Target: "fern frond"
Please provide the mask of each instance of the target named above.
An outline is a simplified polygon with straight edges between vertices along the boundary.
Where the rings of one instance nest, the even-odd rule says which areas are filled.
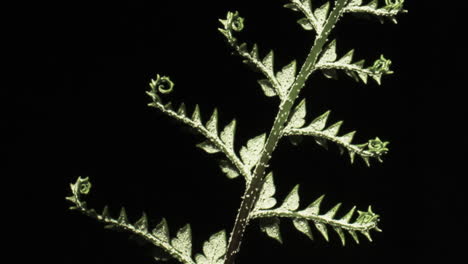
[[[69,201],[73,203],[71,210],[76,210],[105,224],[107,228],[122,230],[127,231],[149,242],[163,250],[164,254],[163,257],[155,257],[157,261],[167,257],[172,257],[185,264],[210,264],[215,263],[226,254],[226,238],[225,231],[223,230],[211,236],[209,240],[204,243],[203,250],[203,254],[198,254],[195,256],[196,262],[192,258],[192,233],[189,223],[178,230],[175,237],[171,238],[169,234],[169,228],[167,222],[164,218],[159,222],[154,229],[150,232],[148,228],[147,214],[143,213],[142,217],[133,224],[129,221],[124,207],[121,208],[120,213],[117,219],[111,217],[107,205],[103,210],[102,214],[98,214],[95,209],[88,209],[85,201],[82,200],[82,196],[88,194],[91,188],[91,184],[88,177],[84,178],[79,177],[75,183],[71,185],[72,195],[65,198]]]
[[[326,126],[327,121],[330,111],[328,111],[313,120],[309,125],[305,126],[306,107],[305,98],[295,107],[293,114],[283,131],[283,136],[313,136],[318,144],[326,148],[326,142],[329,141],[336,143],[342,152],[346,149],[349,154],[351,163],[353,163],[355,155],[360,156],[369,167],[370,165],[369,158],[375,158],[382,163],[381,157],[388,152],[387,146],[390,142],[383,142],[377,137],[368,141],[367,143],[359,144],[351,144],[356,131],[353,131],[343,135],[337,136],[338,133],[343,121],[339,121],[327,127]]]
[[[362,0],[351,0],[348,4],[344,10],[344,13],[360,13],[369,14],[375,16],[379,18],[381,22],[383,22],[383,18],[387,18],[396,24],[397,23],[396,16],[400,13],[405,13],[408,11],[404,9],[403,10],[404,0],[385,0],[385,5],[379,7],[379,0],[373,0],[367,4],[363,5]]]
[[[82,201],[81,197],[88,193],[91,185],[88,178],[83,178],[79,177],[75,183],[71,184],[72,196],[65,198],[75,205],[69,208],[72,210],[76,210],[83,214],[93,218],[107,225],[106,228],[117,229],[127,231],[147,241],[160,248],[167,254],[185,264],[197,264],[191,257],[192,253],[191,230],[189,225],[182,227],[177,233],[176,237],[171,240],[169,236],[169,231],[165,218],[150,232],[148,230],[148,221],[145,213],[143,213],[142,217],[133,224],[128,220],[125,208],[123,206],[117,219],[110,217],[107,205],[103,210],[102,214],[98,214],[95,209],[88,209],[85,201]],[[87,189],[87,192],[83,192],[82,189]]]
[[[373,78],[380,86],[381,82],[381,77],[384,75],[388,75],[394,73],[389,69],[392,61],[385,59],[383,55],[377,60],[370,67],[364,68],[364,59],[353,63],[352,62],[354,50],[351,50],[338,60],[337,61],[336,46],[336,40],[332,40],[324,50],[315,68],[317,70],[321,70],[326,77],[336,79],[337,77],[336,70],[342,70],[356,81],[362,80],[366,84],[368,77]]]
[[[344,231],[348,232],[352,236],[356,243],[359,243],[358,232],[362,234],[371,241],[370,230],[382,231],[376,226],[379,220],[379,216],[372,212],[370,205],[367,211],[358,211],[358,217],[353,221],[350,220],[354,217],[355,207],[352,208],[346,215],[339,219],[334,218],[341,205],[340,203],[325,213],[320,213],[320,205],[324,197],[320,197],[303,210],[298,210],[300,198],[298,193],[299,185],[296,185],[283,201],[282,205],[274,209],[270,209],[276,205],[276,200],[273,196],[275,193],[275,187],[273,179],[273,174],[270,172],[266,177],[260,196],[251,215],[251,219],[260,219],[261,230],[269,236],[282,243],[280,228],[280,218],[287,218],[291,219],[296,229],[310,238],[313,239],[312,231],[309,222],[314,224],[317,229],[327,241],[329,240],[328,227],[333,228],[340,238],[343,245],[345,245],[346,239]]]
[[[168,77],[161,77],[158,73],[157,79],[150,82],[150,86],[151,90],[146,93],[153,99],[148,105],[157,109],[163,113],[189,126],[206,138],[206,140],[196,146],[210,153],[216,153],[221,152],[226,156],[227,160],[222,160],[219,165],[229,178],[234,178],[241,174],[248,182],[251,177],[251,173],[242,162],[236,154],[234,150],[234,139],[236,127],[236,119],[232,120],[218,135],[218,113],[216,108],[205,126],[203,125],[199,107],[197,104],[191,117],[187,116],[185,103],[181,104],[178,110],[173,110],[171,102],[167,103],[163,103],[161,97],[162,91],[169,90],[165,88],[169,79]],[[174,84],[171,82],[171,91]]]
[[[288,8],[294,11],[299,11],[303,13],[304,17],[298,20],[297,23],[302,26],[306,30],[315,30],[316,35],[320,35],[322,31],[329,14],[330,8],[330,3],[326,2],[321,6],[314,10],[312,6],[311,0],[290,0],[292,3],[285,4],[284,7]]]
[[[235,51],[240,56],[245,60],[242,61],[256,70],[260,71],[266,78],[258,81],[259,84],[265,95],[269,97],[278,96],[282,100],[284,100],[288,92],[296,77],[296,62],[294,61],[284,67],[275,76],[274,69],[274,52],[271,50],[262,60],[260,58],[257,44],[254,44],[250,52],[246,43],[239,44],[237,40],[233,35],[233,28],[232,24],[239,20],[244,21],[239,15],[238,12],[228,12],[226,20],[219,19],[224,28],[218,28],[219,31],[225,36],[228,43]]]

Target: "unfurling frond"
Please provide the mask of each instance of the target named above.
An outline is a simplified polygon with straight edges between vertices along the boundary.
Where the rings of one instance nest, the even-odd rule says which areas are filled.
[[[362,80],[362,82],[367,83],[368,77],[373,78],[380,86],[381,82],[381,77],[384,75],[388,75],[394,73],[390,70],[391,60],[385,59],[383,55],[377,60],[370,67],[364,68],[364,59],[356,62],[352,62],[354,50],[351,50],[342,57],[337,60],[336,47],[336,41],[332,40],[324,50],[316,66],[316,70],[321,70],[326,77],[336,79],[337,77],[337,70],[342,70],[356,81]]]
[[[404,0],[385,0],[385,5],[379,7],[379,0],[373,0],[367,4],[363,5],[363,0],[350,0],[344,11],[346,13],[355,13],[359,14],[360,13],[369,14],[378,17],[381,22],[383,22],[383,18],[387,18],[396,24],[397,23],[396,16],[400,13],[405,13],[408,11],[404,9],[403,10]]]
[[[254,44],[250,52],[246,43],[239,44],[237,40],[234,36],[232,26],[228,26],[230,25],[229,21],[241,20],[243,26],[243,19],[239,16],[238,12],[228,12],[226,19],[219,19],[224,28],[218,28],[219,31],[225,36],[228,43],[235,51],[240,56],[244,59],[243,62],[255,70],[261,72],[265,77],[265,79],[260,79],[258,82],[265,95],[268,97],[278,96],[283,101],[296,77],[296,62],[294,61],[283,67],[275,76],[274,63],[274,52],[269,50],[268,54],[262,59],[260,59],[258,45]]]
[[[255,207],[251,215],[251,219],[259,219],[261,230],[270,237],[282,243],[280,228],[280,218],[287,218],[291,219],[296,229],[311,239],[313,239],[312,228],[311,230],[310,223],[314,225],[327,242],[329,239],[328,227],[333,228],[338,235],[343,245],[345,245],[346,238],[345,231],[349,233],[358,244],[359,240],[357,233],[361,233],[371,242],[370,230],[382,231],[376,226],[379,220],[379,216],[372,212],[370,205],[367,211],[358,211],[358,215],[354,221],[351,221],[354,215],[355,206],[345,215],[338,219],[334,217],[341,205],[340,203],[329,210],[325,213],[320,213],[320,205],[324,197],[320,197],[304,209],[298,210],[300,201],[298,191],[300,185],[296,185],[278,208],[270,209],[276,205],[276,200],[273,196],[275,193],[275,187],[272,174],[271,172],[267,177]]]
[[[370,140],[366,143],[360,144],[355,144],[351,143],[355,134],[355,131],[339,136],[338,133],[343,121],[339,121],[327,127],[327,121],[330,111],[328,111],[313,120],[309,125],[305,126],[306,107],[305,100],[302,100],[296,107],[293,112],[289,121],[284,129],[283,136],[313,136],[318,144],[321,146],[326,147],[327,140],[338,144],[343,153],[345,149],[349,152],[350,159],[353,164],[355,155],[360,156],[369,167],[370,165],[369,158],[375,158],[381,162],[382,162],[381,157],[388,152],[387,146],[390,142],[383,142],[378,137]]]
[[[172,90],[174,85],[168,77],[161,77],[158,75],[156,80],[152,80],[150,83],[151,90],[146,93],[153,99],[148,105],[157,109],[169,116],[189,126],[206,138],[206,140],[196,145],[200,148],[211,154],[221,152],[226,156],[227,160],[221,160],[220,165],[221,169],[230,178],[234,178],[242,174],[248,183],[251,177],[251,173],[238,157],[234,149],[234,140],[236,128],[236,120],[232,120],[229,124],[224,127],[220,134],[218,132],[218,112],[215,108],[210,118],[204,126],[203,124],[199,106],[196,106],[190,118],[187,114],[187,109],[184,103],[181,104],[178,110],[173,110],[171,102],[167,103],[163,103],[162,98],[165,95],[160,93],[161,89],[166,90],[170,90],[164,88],[169,82]]]
[[[65,198],[69,201],[73,203],[71,210],[76,210],[105,224],[107,228],[127,231],[151,243],[163,251],[163,255],[155,257],[158,260],[170,258],[174,258],[185,264],[205,264],[218,263],[219,259],[224,256],[226,249],[226,245],[225,230],[221,231],[211,236],[209,240],[204,243],[203,251],[204,255],[200,254],[196,254],[196,262],[192,258],[192,234],[190,225],[188,224],[179,229],[176,233],[175,237],[171,238],[167,222],[164,218],[150,231],[148,225],[148,220],[145,212],[133,225],[129,220],[125,208],[121,208],[119,215],[116,219],[111,217],[107,205],[103,210],[102,214],[98,214],[95,209],[87,209],[86,202],[82,200],[82,196],[89,193],[91,186],[88,178],[83,178],[79,177],[75,183],[71,185],[71,189],[72,195]]]

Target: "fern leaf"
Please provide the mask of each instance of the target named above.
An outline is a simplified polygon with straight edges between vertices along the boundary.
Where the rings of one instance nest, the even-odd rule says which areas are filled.
[[[315,226],[316,228],[319,232],[324,238],[328,243],[329,241],[328,231],[327,228],[325,224],[320,222],[315,222]]]
[[[341,241],[343,246],[345,246],[346,240],[345,235],[342,229],[338,227],[334,227],[335,232],[337,233]]]
[[[294,211],[299,207],[299,195],[298,193],[299,185],[296,185],[288,195],[285,199],[283,203],[280,207],[279,210],[283,210]]]
[[[370,166],[370,158],[374,158],[381,162],[382,162],[381,157],[388,152],[387,146],[390,142],[381,141],[378,137],[374,139],[368,140],[368,142],[363,144],[353,144],[352,141],[356,132],[352,131],[343,135],[338,135],[341,126],[344,121],[339,121],[327,127],[326,126],[327,121],[330,111],[328,111],[316,118],[307,126],[303,126],[306,113],[305,101],[302,101],[295,109],[291,119],[285,127],[283,133],[284,136],[313,136],[316,142],[321,146],[327,148],[326,142],[330,141],[336,143],[341,148],[348,151],[351,163],[353,163],[356,154],[360,156],[365,161],[366,165]]]
[[[348,3],[348,7],[357,6],[363,5],[362,4],[362,0],[352,0]]]
[[[322,195],[314,201],[305,209],[300,212],[307,215],[319,215],[320,205],[323,200],[325,196],[326,195]]]
[[[255,166],[258,161],[260,156],[259,155],[261,152],[265,143],[266,135],[265,133],[264,133],[249,140],[248,139],[247,145],[242,147],[240,151],[240,155],[244,164],[249,171]]]
[[[221,140],[223,141],[230,150],[234,151],[234,138],[236,126],[236,120],[233,120],[224,128],[220,135]]]
[[[310,127],[315,130],[323,130],[324,127],[325,129],[326,122],[330,113],[330,111],[326,111],[325,113],[313,120],[309,126],[307,127]]]
[[[210,140],[207,140],[203,142],[196,145],[198,147],[206,151],[207,153],[212,154],[220,152],[220,149],[215,146]]]
[[[324,50],[319,60],[318,65],[320,65],[329,62],[333,62],[335,61],[337,57],[336,50],[336,40],[332,40],[327,46]]]
[[[345,236],[344,231],[349,232],[355,241],[359,242],[356,232],[358,232],[365,236],[370,240],[371,239],[369,231],[372,230],[381,231],[377,226],[379,218],[378,214],[373,213],[370,207],[367,211],[358,211],[359,215],[354,222],[350,221],[355,211],[355,206],[345,216],[340,219],[336,219],[335,217],[342,203],[339,203],[325,213],[320,214],[320,205],[325,195],[321,196],[304,209],[298,211],[299,203],[298,184],[293,189],[287,196],[281,206],[271,209],[276,203],[265,205],[266,199],[273,199],[274,189],[275,189],[272,178],[271,172],[268,177],[268,182],[265,183],[262,189],[261,195],[251,215],[251,219],[261,219],[260,225],[261,230],[274,239],[281,241],[281,237],[279,229],[280,218],[288,218],[292,219],[293,224],[298,231],[313,239],[313,237],[309,222],[313,223],[318,232],[328,241],[329,239],[328,226],[334,229],[343,245],[345,245]]]
[[[135,225],[136,229],[142,231],[143,233],[147,233],[148,231],[148,222],[147,217],[145,213],[144,212],[142,216],[136,223],[135,221],[134,227]]]
[[[200,108],[198,104],[195,107],[195,109],[192,115],[192,116],[191,120],[197,125],[201,125],[202,123],[200,111]]]
[[[171,240],[171,245],[177,250],[185,255],[190,256],[192,255],[192,240],[191,229],[189,224],[187,224],[178,231],[176,237]]]
[[[275,217],[271,218],[264,218],[260,220],[260,228],[262,232],[263,232],[268,236],[274,239],[280,243],[282,243],[282,239],[279,226],[280,222],[279,218]]]
[[[304,98],[295,108],[291,117],[287,124],[286,128],[289,129],[294,128],[298,128],[302,127],[305,123],[306,109],[306,101]]]
[[[297,0],[292,0],[292,2],[283,6],[286,8],[288,8],[294,11],[299,11],[303,13],[304,17],[298,20],[297,23],[301,25],[305,30],[314,30],[318,36],[321,32],[323,24],[325,20],[321,20],[324,19],[322,10],[319,7],[314,13],[313,10],[311,0],[303,0],[305,1]],[[324,6],[321,7],[324,8]]]
[[[341,64],[350,64],[353,58],[354,54],[354,49],[353,49],[349,51],[344,55],[344,56],[340,58],[337,62]]]
[[[378,5],[378,0],[373,0],[366,5],[366,6],[373,9],[376,9]]]
[[[163,113],[189,126],[206,138],[207,139],[197,145],[197,146],[210,154],[223,153],[229,162],[220,164],[222,171],[226,173],[229,178],[234,178],[238,175],[243,175],[247,182],[250,180],[251,176],[250,170],[245,166],[237,155],[234,149],[234,139],[236,127],[236,121],[234,120],[226,126],[218,136],[218,109],[214,110],[209,120],[203,125],[200,112],[200,108],[197,104],[190,119],[186,114],[186,105],[182,103],[177,112],[171,108],[167,108],[167,104],[164,104],[162,99],[163,95],[158,96],[159,100],[155,100],[153,95],[157,95],[158,91],[156,88],[153,88],[148,94],[154,99],[149,105],[157,109]],[[156,87],[160,86],[161,78],[158,74],[159,79],[151,81],[151,87]],[[230,165],[229,170],[226,164]],[[168,81],[168,77],[164,77]]]
[[[312,23],[311,25],[311,22],[305,17],[303,18],[302,18],[298,20],[297,21],[298,24],[302,26],[302,28],[309,31],[309,30],[313,30],[314,28]]]
[[[239,176],[239,172],[233,164],[227,160],[221,160],[219,164],[219,165],[221,169],[226,175],[228,178],[233,179]]]
[[[267,79],[260,79],[262,80],[258,80],[258,82],[260,85],[264,93],[267,97],[272,97],[277,95],[276,91],[271,82]]]
[[[250,53],[250,57],[255,61],[259,61],[259,56],[258,45],[256,44],[254,44]]]
[[[128,224],[129,222],[128,220],[126,211],[124,207],[122,207],[118,218],[117,221],[117,223],[122,224]]]
[[[226,235],[224,230],[223,230],[211,236],[208,241],[203,244],[203,254],[196,254],[196,264],[220,264],[222,260],[226,253],[227,248]]]
[[[276,190],[273,180],[273,174],[271,171],[265,178],[263,186],[254,210],[264,209],[268,209],[274,207],[276,204],[276,199],[272,196],[275,194]]]
[[[258,81],[265,95],[269,97],[279,96],[281,100],[284,100],[283,91],[291,86],[288,82],[296,76],[291,77],[289,72],[286,73],[287,76],[283,79],[285,83],[280,83],[274,73],[274,52],[270,51],[261,61],[260,59],[258,49],[258,45],[254,43],[252,50],[248,53],[247,45],[246,43],[238,44],[237,40],[233,36],[232,30],[228,28],[229,21],[235,19],[234,16],[238,16],[237,11],[236,13],[228,12],[228,18],[224,20],[220,20],[224,27],[224,29],[219,29],[227,39],[229,45],[235,50],[237,54],[244,59],[243,62],[247,64],[257,71],[260,71],[266,78]],[[291,65],[286,69],[291,71],[293,67],[295,71],[295,65]]]
[[[273,66],[274,60],[274,52],[272,51],[270,51],[265,57],[262,61],[262,63],[268,72],[268,73],[273,74],[274,70],[274,64]]]
[[[169,230],[167,222],[165,218],[163,218],[160,223],[158,223],[154,229],[152,231],[152,235],[159,239],[160,240],[165,243],[169,243],[170,239],[169,234]]]
[[[322,6],[318,8],[314,11],[314,15],[317,21],[319,26],[320,26],[320,30],[316,30],[319,32],[321,32],[326,20],[327,20],[329,11],[330,9],[330,4],[331,3],[327,2],[322,5]]]
[[[335,137],[339,130],[343,122],[344,121],[338,121],[324,130],[323,131],[324,134],[330,137]]]
[[[182,102],[179,107],[177,111],[177,114],[181,116],[186,116],[186,108],[185,103]]]
[[[307,236],[309,239],[313,240],[313,237],[311,228],[308,221],[305,219],[298,218],[294,218],[293,220],[293,224],[296,229]]]
[[[284,98],[286,96],[296,77],[296,61],[292,61],[291,63],[285,66],[282,70],[277,73],[277,79],[281,85],[281,90],[280,97]]]
[[[212,116],[211,116],[206,125],[206,128],[211,134],[216,136],[216,138],[218,134],[217,130],[218,116],[218,112],[216,108],[213,112]]]

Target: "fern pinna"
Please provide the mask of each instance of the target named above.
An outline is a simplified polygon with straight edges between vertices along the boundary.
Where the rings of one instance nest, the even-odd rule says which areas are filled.
[[[341,205],[337,205],[325,212],[319,211],[323,195],[303,209],[299,209],[299,186],[294,187],[281,204],[277,206],[273,176],[273,171],[266,171],[272,154],[279,140],[284,137],[312,136],[321,147],[330,142],[338,145],[342,151],[349,153],[351,164],[358,155],[369,167],[372,159],[382,162],[382,156],[388,152],[388,142],[376,138],[360,144],[352,143],[355,131],[340,133],[341,121],[327,125],[328,111],[313,119],[306,126],[306,99],[296,102],[306,81],[312,73],[320,71],[328,78],[336,78],[338,73],[342,71],[355,80],[366,83],[370,77],[380,84],[382,76],[391,74],[390,66],[391,62],[382,55],[366,67],[364,60],[353,61],[353,50],[339,56],[336,51],[337,42],[327,38],[341,17],[349,13],[363,13],[375,16],[382,21],[387,19],[396,23],[396,15],[403,12],[403,0],[386,0],[383,4],[376,0],[365,3],[361,0],[339,0],[327,2],[320,6],[313,6],[311,0],[291,0],[283,6],[299,13],[301,17],[297,22],[304,29],[315,35],[315,41],[304,63],[297,73],[297,64],[295,60],[275,72],[274,61],[274,52],[270,51],[262,58],[257,44],[249,45],[238,40],[235,35],[244,28],[244,19],[236,12],[228,12],[226,19],[220,19],[221,25],[219,29],[229,45],[244,61],[263,75],[257,82],[266,96],[278,98],[278,112],[269,133],[263,133],[247,141],[239,151],[234,150],[234,139],[238,121],[234,120],[224,125],[219,132],[218,109],[214,110],[204,123],[199,105],[189,108],[182,102],[176,108],[172,102],[165,102],[165,94],[171,93],[174,88],[174,84],[169,77],[159,75],[149,83],[150,89],[147,93],[151,98],[150,106],[192,128],[206,138],[196,146],[210,154],[221,153],[224,157],[219,164],[220,169],[231,179],[241,176],[245,179],[245,191],[232,231],[228,238],[225,231],[221,231],[211,236],[203,245],[203,252],[195,255],[192,252],[192,238],[190,225],[186,225],[171,236],[165,218],[150,231],[146,214],[132,224],[127,218],[125,209],[122,208],[117,218],[112,217],[106,206],[100,214],[93,209],[89,209],[82,197],[90,192],[91,184],[89,179],[79,177],[75,183],[71,184],[71,195],[66,199],[73,204],[72,209],[94,218],[111,228],[125,230],[141,237],[161,249],[163,253],[154,258],[161,261],[173,258],[185,264],[212,264],[219,263],[232,264],[240,246],[246,226],[254,219],[258,219],[262,231],[268,236],[281,242],[280,220],[286,218],[291,220],[294,227],[309,238],[313,239],[311,224],[328,241],[330,228],[335,231],[344,245],[346,241],[347,233],[359,244],[359,233],[371,241],[371,231],[381,231],[377,226],[379,215],[375,214],[370,207],[355,214],[355,207],[351,208],[342,218],[334,217]]]

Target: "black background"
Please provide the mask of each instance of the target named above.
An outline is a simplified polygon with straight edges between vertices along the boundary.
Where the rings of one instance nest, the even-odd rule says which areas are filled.
[[[8,159],[12,177],[19,180],[14,207],[21,210],[18,223],[25,234],[18,237],[23,245],[19,257],[68,263],[151,263],[152,247],[130,239],[128,235],[103,229],[101,224],[67,209],[68,184],[80,176],[89,176],[94,184],[88,203],[99,211],[106,204],[110,205],[112,215],[116,217],[120,206],[126,206],[130,220],[136,221],[144,210],[149,215],[151,227],[166,216],[172,235],[187,222],[191,223],[194,237],[194,253],[200,252],[202,244],[210,235],[222,229],[231,230],[245,182],[241,179],[228,180],[216,165],[220,156],[210,155],[193,146],[203,140],[148,106],[147,83],[158,73],[169,76],[176,83],[174,92],[166,100],[186,103],[190,112],[196,103],[200,104],[203,120],[207,120],[215,106],[220,110],[220,127],[236,117],[238,122],[236,140],[237,150],[250,138],[268,130],[276,113],[277,99],[264,97],[256,81],[262,76],[252,72],[233,55],[216,29],[228,10],[238,10],[245,19],[246,29],[237,37],[250,43],[259,43],[261,57],[274,48],[276,70],[295,59],[302,64],[313,41],[312,33],[303,31],[295,22],[300,16],[275,1],[156,1],[96,2],[68,1],[41,5],[21,28],[33,33],[22,48],[32,55],[22,69],[22,76],[8,94],[15,105],[10,125],[13,132]],[[340,217],[355,204],[363,211],[370,204],[382,217],[380,226],[384,233],[373,233],[374,242],[370,243],[361,235],[361,245],[356,245],[348,235],[347,247],[342,247],[336,234],[330,230],[331,243],[327,243],[314,228],[315,241],[311,242],[284,220],[281,226],[285,244],[281,245],[261,234],[255,222],[248,228],[237,263],[336,263],[343,261],[354,263],[401,263],[412,261],[452,259],[461,250],[460,235],[467,217],[463,215],[465,194],[461,179],[466,172],[456,170],[467,145],[467,137],[453,138],[463,134],[466,117],[459,92],[463,87],[459,81],[463,76],[462,68],[453,67],[453,58],[462,54],[455,28],[459,18],[455,15],[448,17],[444,9],[431,5],[430,1],[409,1],[406,6],[410,13],[399,16],[397,25],[387,22],[381,25],[377,19],[344,17],[331,36],[337,39],[339,56],[355,47],[355,60],[365,58],[368,64],[382,54],[391,59],[395,74],[385,77],[381,86],[370,80],[368,85],[355,82],[342,73],[338,81],[325,79],[321,74],[313,75],[300,95],[307,98],[309,120],[331,108],[330,121],[344,120],[343,132],[356,130],[355,143],[377,136],[392,143],[382,165],[374,161],[369,169],[359,158],[353,166],[332,144],[328,152],[306,138],[299,147],[293,147],[286,139],[280,143],[271,162],[280,201],[299,182],[302,207],[325,192],[324,211],[343,201]],[[33,75],[34,81],[25,81]]]

